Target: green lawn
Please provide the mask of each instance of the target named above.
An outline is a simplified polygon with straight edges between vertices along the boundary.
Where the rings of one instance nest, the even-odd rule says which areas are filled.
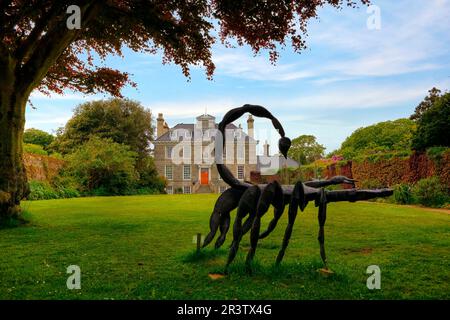
[[[329,264],[335,273],[327,277],[317,271],[321,266],[317,236],[316,210],[311,203],[304,213],[299,213],[283,264],[277,269],[274,264],[286,225],[286,212],[273,234],[261,241],[256,254],[255,273],[250,277],[243,269],[246,252],[249,244],[248,235],[243,239],[240,251],[228,276],[217,280],[211,280],[207,274],[222,271],[231,239],[231,231],[223,248],[218,251],[207,249],[204,255],[194,256],[195,246],[192,242],[195,233],[207,233],[209,217],[217,195],[161,195],[157,196],[105,197],[27,202],[23,206],[31,215],[32,223],[24,227],[0,230],[0,299],[250,299],[381,299],[450,298],[450,216],[445,212],[369,202],[329,204],[325,236]],[[66,285],[66,267],[73,264],[81,266],[81,290],[67,290]],[[381,290],[369,290],[366,286],[366,267],[373,264],[381,267]],[[273,214],[270,210],[263,222],[263,228]]]

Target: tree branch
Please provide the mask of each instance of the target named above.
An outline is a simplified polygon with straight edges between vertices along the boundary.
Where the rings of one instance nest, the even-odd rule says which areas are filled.
[[[25,63],[30,54],[34,51],[39,44],[39,40],[43,35],[46,29],[52,29],[57,21],[58,16],[58,12],[60,12],[63,7],[60,3],[52,6],[45,12],[44,12],[39,20],[35,22],[35,26],[29,35],[16,50],[16,57],[22,64]]]
[[[31,54],[28,60],[18,71],[18,82],[19,90],[24,94],[29,94],[34,88],[38,86],[47,73],[49,69],[58,58],[70,45],[78,36],[82,29],[78,30],[69,30],[66,25],[65,12],[63,12],[63,15],[58,17],[58,21],[52,29],[47,30],[47,33],[34,45],[35,49]],[[80,6],[81,10],[83,27],[86,27],[89,23],[97,14],[101,7],[101,3],[97,1],[87,1],[84,5]]]

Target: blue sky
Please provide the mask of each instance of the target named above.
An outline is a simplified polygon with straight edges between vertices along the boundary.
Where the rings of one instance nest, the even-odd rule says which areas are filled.
[[[381,29],[368,29],[367,22],[371,15],[364,6],[357,10],[344,8],[341,12],[327,6],[319,11],[320,20],[310,21],[307,51],[297,54],[289,47],[282,49],[280,58],[274,67],[269,63],[267,51],[255,57],[247,47],[225,48],[219,44],[214,46],[213,57],[217,68],[212,81],[207,80],[203,69],[196,67],[192,68],[190,82],[184,76],[177,65],[161,65],[161,55],[146,55],[125,50],[125,58],[110,57],[105,64],[133,74],[132,79],[138,84],[138,88],[124,88],[124,96],[137,100],[156,114],[162,112],[170,126],[180,122],[192,123],[197,115],[207,112],[220,119],[228,109],[247,103],[264,105],[280,119],[288,136],[293,138],[302,134],[313,134],[330,151],[339,147],[343,140],[357,128],[378,122],[410,116],[416,106],[433,86],[446,90],[450,89],[450,0],[408,0],[398,1],[385,0],[371,2],[380,8]],[[53,132],[70,118],[74,107],[86,101],[107,97],[103,95],[85,96],[75,92],[68,92],[64,95],[47,97],[35,91],[30,98],[35,108],[27,107],[26,126]],[[262,141],[268,139],[273,146],[278,138],[267,121],[256,119],[255,124],[257,138]]]

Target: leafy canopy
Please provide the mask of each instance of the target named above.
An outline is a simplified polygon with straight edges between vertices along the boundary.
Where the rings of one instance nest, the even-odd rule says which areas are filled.
[[[120,97],[120,89],[127,84],[136,85],[130,81],[128,74],[94,62],[98,56],[102,61],[110,54],[122,56],[123,46],[138,52],[153,53],[160,51],[163,55],[163,63],[173,62],[181,67],[184,74],[189,77],[189,65],[204,65],[208,78],[212,76],[215,67],[211,55],[212,44],[218,39],[225,44],[234,39],[238,45],[249,45],[256,54],[262,49],[269,49],[272,61],[278,57],[277,46],[284,46],[288,41],[297,52],[304,49],[308,20],[317,17],[318,8],[327,5],[339,8],[345,5],[355,7],[357,3],[368,4],[368,0],[267,1],[257,0],[232,1],[222,0],[127,0],[94,1],[90,0],[72,0],[70,5],[78,5],[81,10],[81,29],[68,30],[66,23],[70,15],[66,11],[69,5],[65,1],[37,0],[23,1],[0,1],[0,63],[12,68],[17,79],[18,89],[27,96],[35,88],[44,93],[62,93],[66,88],[85,93],[106,92]]]
[[[410,117],[411,120],[420,120],[423,114],[433,106],[437,99],[438,99],[442,96],[441,91],[441,90],[434,87],[433,88],[429,90],[429,94],[425,97],[423,101],[419,103],[420,104],[416,107],[414,112]]]
[[[23,141],[28,144],[32,144],[41,146],[45,149],[53,142],[54,138],[54,136],[44,131],[38,129],[32,128],[25,130],[23,138]]]
[[[315,136],[311,135],[302,135],[292,140],[291,148],[289,149],[288,156],[293,159],[304,165],[311,163],[323,157],[325,149],[325,147],[317,142]]]
[[[358,156],[362,156],[377,153],[381,153],[403,151],[411,149],[411,143],[412,137],[416,126],[413,120],[407,119],[396,119],[398,120],[381,122],[370,126],[360,128],[353,132],[342,144],[340,148],[335,153],[343,156],[347,159],[351,159]]]
[[[93,101],[84,103],[76,107],[72,118],[66,123],[65,127],[58,130],[57,138],[51,147],[64,154],[70,153],[76,148],[90,139],[93,135],[103,138],[108,138],[117,143],[128,145],[132,151],[136,152],[140,160],[149,155],[149,145],[153,135],[152,118],[150,110],[146,109],[138,102],[127,99],[113,98],[115,99]]]
[[[126,146],[131,151],[135,153],[136,158],[133,164],[134,168],[138,174],[137,183],[139,187],[155,189],[161,189],[162,182],[158,175],[153,159],[150,155],[149,149],[153,134],[152,115],[150,111],[142,106],[139,102],[126,99],[113,98],[108,100],[91,101],[80,105],[75,108],[73,117],[67,122],[64,128],[60,128],[55,141],[51,144],[50,148],[66,155],[75,152],[81,153],[79,149],[84,147],[94,137],[101,139],[106,139],[118,144]]]
[[[435,99],[432,104],[421,116],[417,121],[417,130],[413,137],[412,145],[413,149],[421,151],[431,147],[450,147],[450,93],[445,93],[445,94]]]

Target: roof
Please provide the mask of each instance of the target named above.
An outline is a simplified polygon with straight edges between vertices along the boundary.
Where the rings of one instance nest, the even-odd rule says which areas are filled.
[[[214,120],[215,118],[215,117],[209,114],[204,114],[199,116],[195,119],[198,120]]]
[[[277,173],[279,169],[286,167],[292,167],[296,168],[300,165],[296,161],[290,158],[285,159],[280,153],[276,155],[269,156],[259,155],[257,157],[257,170],[263,175],[272,175]]]
[[[189,124],[179,123],[172,128],[167,132],[162,135],[155,140],[156,142],[169,141],[173,141],[170,136],[170,135],[174,130],[181,129],[188,130],[191,134],[193,133],[195,129],[195,125],[193,124]],[[239,127],[237,127],[233,124],[228,124],[225,129],[236,129]],[[215,128],[217,129],[219,124],[215,124]],[[245,136],[247,136],[248,135],[244,132]],[[197,129],[200,130],[202,129]]]

